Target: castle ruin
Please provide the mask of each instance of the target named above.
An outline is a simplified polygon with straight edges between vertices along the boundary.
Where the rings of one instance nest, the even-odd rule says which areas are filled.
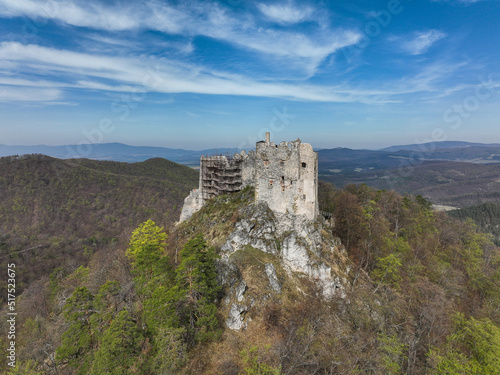
[[[199,188],[192,191],[185,201],[179,222],[186,220],[202,207],[206,201],[218,195],[237,192],[249,185],[254,187],[256,201],[265,201],[270,209],[278,213],[291,213],[297,215],[304,215],[310,220],[314,220],[319,212],[318,203],[318,158],[311,145],[307,143],[303,143],[299,140],[277,144],[270,142],[270,133],[266,133],[266,140],[257,142],[255,151],[237,153],[232,156],[202,156],[200,160],[200,173]]]

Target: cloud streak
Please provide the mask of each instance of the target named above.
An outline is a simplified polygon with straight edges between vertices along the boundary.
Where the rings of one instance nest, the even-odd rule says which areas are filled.
[[[475,3],[485,1],[489,1],[487,0],[431,0],[434,2],[442,2],[453,3],[458,4],[456,3],[462,4],[466,4],[466,5]],[[499,0],[495,0],[497,1]]]
[[[290,3],[286,4],[269,4],[259,3],[257,6],[261,13],[268,19],[277,23],[286,25],[298,23],[306,21],[313,19],[312,16],[314,12],[314,9],[308,6],[304,7],[300,7],[294,6]]]
[[[51,88],[40,88],[26,87],[6,86],[0,84],[0,102],[48,102],[58,100],[62,97],[62,93],[60,90]]]
[[[0,80],[0,84],[16,87],[12,100],[23,100],[22,89],[26,90],[26,100],[60,100],[62,88],[75,88],[100,91],[125,92],[194,93],[198,94],[273,97],[291,100],[324,102],[380,104],[398,102],[395,96],[424,91],[431,92],[437,89],[432,85],[446,73],[442,65],[431,68],[427,67],[415,77],[385,83],[383,87],[371,88],[352,88],[345,84],[337,86],[303,84],[291,84],[260,81],[236,74],[231,74],[162,58],[116,57],[88,54],[55,49],[36,45],[25,45],[14,42],[2,42],[0,46],[0,61],[21,66],[28,66],[31,72],[36,75],[42,72],[48,77],[53,77],[54,81],[46,79],[42,81],[8,77]],[[62,73],[68,73],[65,82],[55,80]],[[7,93],[2,98],[7,98]]]
[[[11,101],[23,99],[58,102],[69,88],[93,91],[124,92],[142,91],[174,94],[181,93],[267,97],[299,101],[342,103],[386,104],[402,101],[401,96],[424,92],[446,92],[440,84],[447,76],[445,68],[434,72],[432,65],[423,65],[403,77],[392,77],[383,81],[369,75],[364,81],[351,84],[348,76],[324,81],[315,77],[323,61],[343,48],[357,44],[361,37],[358,31],[340,27],[335,29],[325,23],[320,12],[311,5],[300,7],[292,2],[253,5],[253,13],[228,8],[213,2],[183,2],[177,5],[157,1],[133,2],[126,7],[93,1],[85,2],[69,1],[0,0],[0,17],[46,17],[71,30],[73,26],[89,28],[84,30],[77,46],[59,48],[15,42],[0,42],[0,68],[22,72],[17,78],[0,76],[0,83],[12,92]],[[432,29],[413,33],[403,41],[403,37],[392,38],[404,52],[413,56],[422,55],[447,35],[443,32]],[[197,60],[196,50],[199,37],[210,38],[219,48],[230,49],[243,68],[236,72],[232,68],[235,64],[218,64],[225,56],[212,64]],[[272,64],[277,74],[247,74],[242,56],[251,58],[260,57],[263,64]],[[155,31],[155,40],[151,41],[136,36],[149,31]],[[291,26],[308,20],[307,32]],[[127,42],[126,37],[135,33],[136,37]]]
[[[0,14],[6,17],[28,17],[38,19],[52,19],[69,25],[83,27],[88,27],[105,30],[116,31],[132,29],[140,26],[136,18],[130,16],[130,14],[134,14],[129,7],[113,7],[107,6],[94,2],[81,2],[45,0],[46,1],[22,0],[0,0]]]
[[[293,59],[292,64],[302,67],[309,75],[313,74],[318,66],[326,57],[347,46],[355,44],[362,38],[359,32],[347,29],[326,29],[319,26],[315,32],[307,34],[289,30],[277,30],[263,27],[254,16],[248,13],[243,17],[237,12],[213,2],[185,2],[175,5],[153,1],[134,2],[126,6],[122,4],[111,6],[93,1],[85,2],[47,0],[43,1],[25,0],[0,0],[0,15],[6,17],[18,17],[45,18],[68,25],[112,32],[150,29],[173,35],[179,35],[189,38],[203,36],[227,43],[237,47],[284,59]],[[283,24],[290,24],[306,20],[313,20],[313,7],[297,8],[289,4],[281,5],[272,5],[258,4],[259,9],[266,17]]]
[[[446,37],[446,34],[440,31],[436,30],[429,30],[427,31],[416,32],[411,39],[402,43],[401,48],[406,52],[412,55],[419,55],[423,54],[437,42],[442,39]]]

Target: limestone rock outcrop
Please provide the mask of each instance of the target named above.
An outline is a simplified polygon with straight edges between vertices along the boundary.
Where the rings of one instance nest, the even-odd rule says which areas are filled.
[[[336,298],[345,298],[347,287],[349,283],[349,259],[339,239],[334,237],[329,223],[322,216],[312,220],[305,216],[288,211],[283,213],[272,210],[267,203],[256,199],[254,190],[250,187],[238,193],[218,196],[210,200],[188,220],[178,225],[176,237],[181,236],[188,238],[194,234],[202,232],[210,245],[215,247],[220,257],[218,261],[218,280],[223,289],[221,311],[227,327],[232,330],[245,330],[254,318],[258,320],[263,309],[271,303],[293,303],[290,296],[308,295],[309,291],[326,301]],[[187,202],[196,203],[196,191]]]
[[[199,189],[193,189],[187,197],[185,198],[179,221],[182,222],[187,220],[196,212],[202,207],[201,194]]]
[[[330,298],[336,295],[343,297],[344,293],[342,276],[338,275],[329,264],[336,252],[342,251],[342,247],[338,239],[323,235],[321,221],[312,221],[300,215],[273,213],[263,201],[244,207],[242,214],[244,218],[236,223],[234,231],[228,236],[227,241],[221,246],[221,254],[223,258],[229,258],[235,252],[250,247],[255,248],[261,251],[278,257],[282,263],[283,267],[289,272],[302,273],[317,281],[320,285],[325,298]],[[274,278],[272,269],[269,265],[266,271],[269,279]],[[271,286],[273,290],[278,290],[278,284],[273,282]]]

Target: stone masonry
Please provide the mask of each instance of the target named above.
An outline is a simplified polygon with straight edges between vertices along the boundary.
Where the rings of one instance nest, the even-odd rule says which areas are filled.
[[[277,144],[270,142],[270,134],[266,132],[266,140],[257,142],[255,151],[237,153],[232,156],[202,156],[200,163],[200,177],[199,188],[192,191],[185,201],[181,215],[180,222],[188,219],[195,212],[201,208],[206,201],[218,195],[240,191],[247,185],[254,186],[256,194],[256,202],[263,201],[275,212],[303,215],[310,220],[314,220],[319,213],[318,202],[318,158],[311,145],[300,141],[284,142]]]

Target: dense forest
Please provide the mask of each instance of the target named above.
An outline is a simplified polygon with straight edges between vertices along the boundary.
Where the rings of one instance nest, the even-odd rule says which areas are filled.
[[[484,203],[479,205],[471,206],[460,209],[448,211],[449,215],[458,219],[463,220],[471,219],[482,231],[490,233],[493,235],[493,242],[498,246],[500,246],[500,205],[492,203]]]
[[[45,184],[43,170],[60,161],[37,156],[24,159],[0,160],[7,165],[13,163],[11,176],[1,175],[18,183],[8,194],[18,202],[9,207],[3,200],[2,215],[12,215],[15,204],[20,217],[1,230],[20,237],[24,225],[30,233],[26,243],[4,240],[2,255],[26,268],[32,267],[29,259],[45,262],[44,249],[26,257],[17,251],[55,225],[47,218],[32,222],[33,200],[29,194],[38,194],[40,209],[53,209],[55,223],[65,229],[58,233],[62,241],[71,236],[95,236],[98,245],[111,232],[124,237],[104,246],[93,246],[91,241],[72,240],[56,262],[25,284],[17,303],[17,369],[8,369],[5,356],[0,365],[10,374],[359,374],[500,374],[500,253],[489,234],[482,233],[476,225],[432,210],[432,204],[420,196],[402,196],[393,191],[377,190],[364,185],[349,185],[340,190],[327,183],[320,183],[320,208],[334,214],[330,220],[318,219],[316,225],[325,236],[339,237],[337,268],[351,269],[343,286],[345,293],[324,299],[315,280],[280,269],[280,257],[249,247],[232,257],[239,270],[229,269],[221,256],[220,244],[239,224],[253,201],[253,189],[215,198],[188,221],[174,228],[173,203],[189,191],[190,171],[172,170],[171,180],[159,180],[158,168],[165,166],[159,159],[146,164],[149,176],[141,175],[141,168],[126,172],[121,165],[92,167],[93,162],[78,163]],[[255,309],[248,312],[248,327],[233,332],[225,324],[231,287],[220,281],[243,276],[247,282],[247,297],[254,301]],[[264,264],[274,264],[281,287],[281,292],[268,292],[260,280]],[[98,199],[106,213],[119,219],[115,222],[97,221],[90,233],[80,228],[97,210]],[[82,208],[68,202],[82,195],[90,202]],[[186,183],[177,186],[174,173],[185,175]],[[162,196],[153,194],[156,184],[165,189]],[[136,229],[125,232],[112,232],[132,226]],[[119,203],[132,205],[122,212]],[[2,320],[1,329],[6,332],[6,322]],[[141,195],[144,200],[131,203]],[[9,189],[13,181],[1,187]],[[44,193],[44,185],[52,189]]]
[[[103,162],[83,159],[61,160],[41,155],[26,155],[22,157],[0,157],[0,260],[4,263],[7,259],[15,260],[18,268],[17,281],[17,293],[21,292],[35,281],[50,275],[58,267],[62,275],[69,274],[80,266],[88,263],[95,251],[123,248],[127,244],[132,230],[147,219],[152,219],[162,225],[170,225],[178,219],[184,197],[198,184],[198,173],[194,170],[163,159],[152,159],[139,163]],[[0,287],[0,301],[4,301],[6,284]]]

